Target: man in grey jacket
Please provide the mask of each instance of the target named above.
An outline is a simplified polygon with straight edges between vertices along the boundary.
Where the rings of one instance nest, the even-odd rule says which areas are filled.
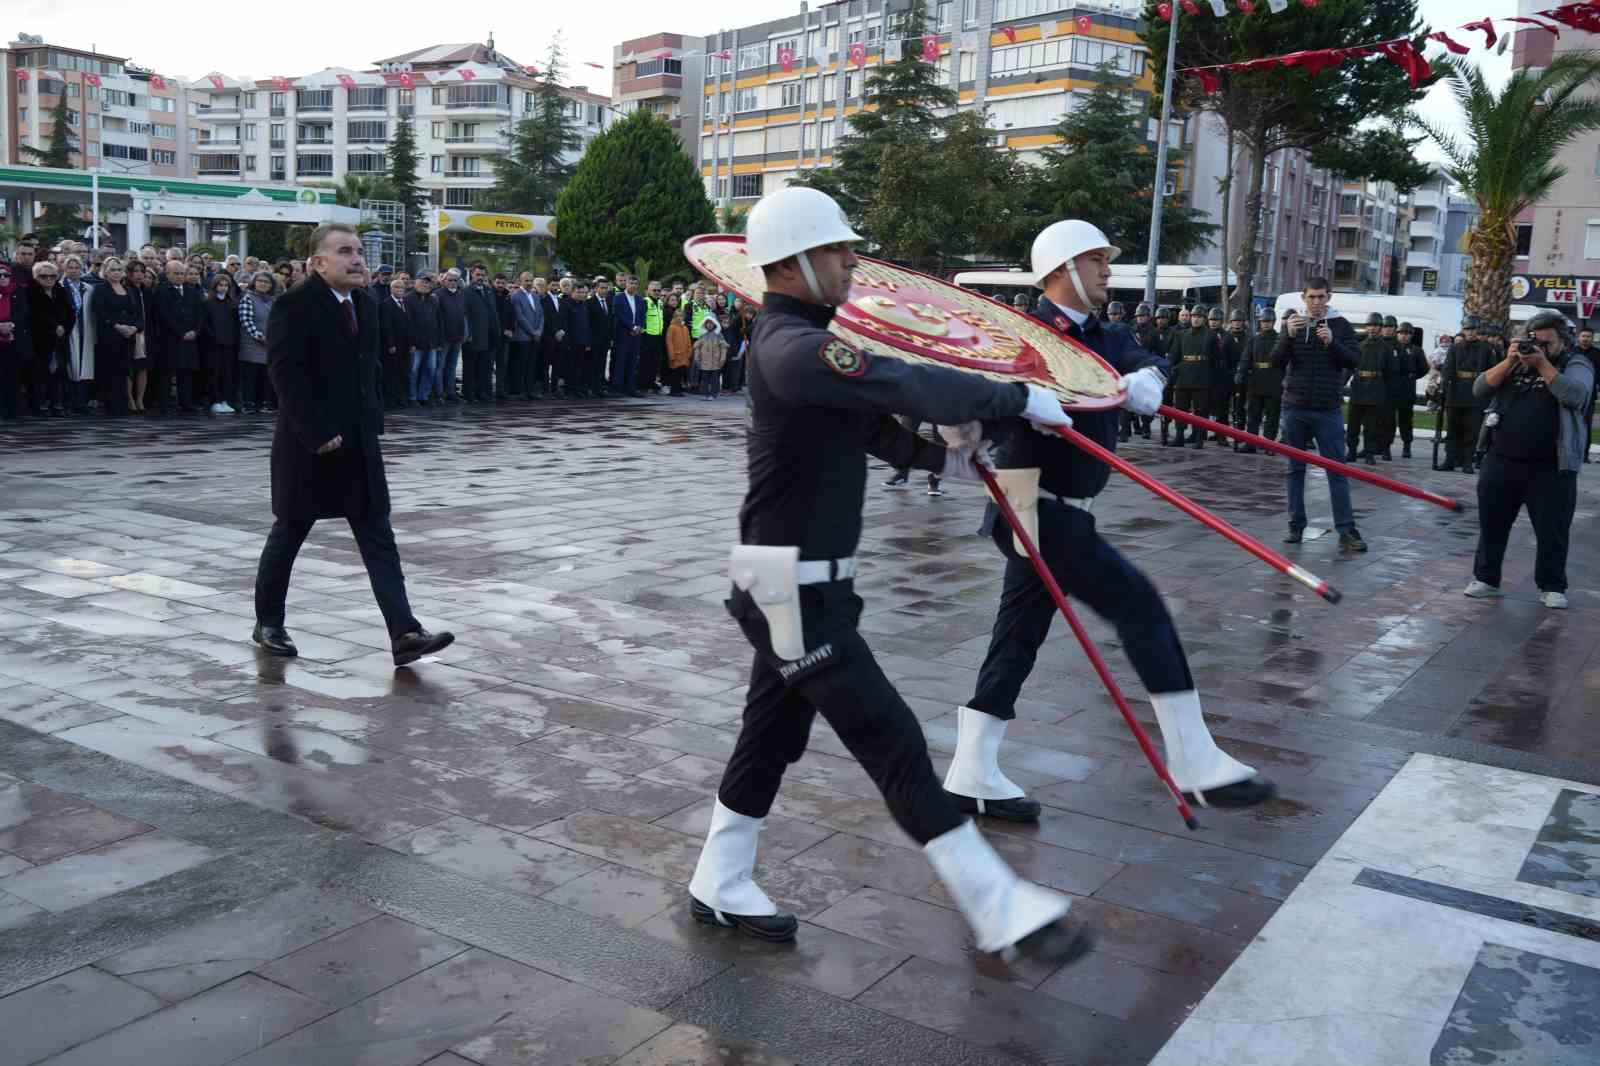
[[[465,300],[466,295],[459,270],[451,268],[441,275],[443,284],[436,292],[444,327],[439,363],[439,376],[435,382],[436,393],[445,403],[460,403],[460,398],[457,387],[457,372],[463,345],[468,336]]]
[[[1474,562],[1474,578],[1464,591],[1471,598],[1501,597],[1501,567],[1512,527],[1526,505],[1536,536],[1535,582],[1545,607],[1560,610],[1568,607],[1566,564],[1570,530],[1576,507],[1576,478],[1589,442],[1583,416],[1594,390],[1595,364],[1574,346],[1573,325],[1563,312],[1551,310],[1538,313],[1527,323],[1527,337],[1511,344],[1505,358],[1479,374],[1472,385],[1475,396],[1492,399],[1485,423],[1486,448],[1477,483],[1480,535]]]

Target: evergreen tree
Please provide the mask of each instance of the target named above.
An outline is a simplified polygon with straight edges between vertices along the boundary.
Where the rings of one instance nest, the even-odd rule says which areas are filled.
[[[43,149],[24,144],[20,148],[34,166],[70,169],[75,167],[74,156],[80,149],[72,131],[67,100],[63,92],[49,113],[53,125],[47,145]],[[77,204],[68,202],[54,202],[46,200],[36,219],[34,231],[46,247],[68,237],[77,238],[81,236],[85,225],[80,218],[80,209]]]
[[[1062,143],[1046,148],[1030,204],[1037,212],[1036,229],[1057,218],[1084,218],[1097,224],[1116,245],[1140,259],[1148,247],[1157,156],[1145,142],[1144,106],[1132,92],[1132,81],[1104,66],[1099,69],[1097,84],[1088,97],[1081,97],[1053,130]],[[1210,243],[1217,226],[1204,221],[1204,214],[1186,205],[1183,194],[1165,198],[1162,227],[1161,256],[1165,262],[1183,262]],[[1169,151],[1169,165],[1176,152]]]
[[[567,111],[567,102],[561,91],[564,55],[561,37],[557,33],[547,53],[532,113],[517,123],[511,135],[511,151],[491,162],[496,180],[484,203],[489,209],[528,214],[554,214],[558,195],[572,176],[574,167],[568,158],[582,147],[582,138]]]
[[[833,166],[805,172],[796,182],[826,191],[838,201],[857,229],[875,245],[875,254],[934,270],[950,257],[985,252],[1011,254],[1018,236],[1011,202],[1021,170],[1014,154],[993,149],[993,134],[980,113],[957,111],[958,94],[946,84],[937,65],[922,60],[920,40],[928,25],[923,0],[914,0],[889,29],[885,59],[865,79],[863,107],[848,118],[849,130],[836,147]],[[888,54],[898,47],[899,57],[889,62]]]
[[[401,115],[387,150],[388,182],[394,192],[394,199],[402,203],[402,257],[396,268],[410,270],[410,254],[421,246],[423,229],[420,216],[428,200],[418,182],[419,157],[413,126],[409,116]]]
[[[609,264],[645,258],[664,274],[687,268],[681,249],[685,238],[716,230],[715,214],[697,167],[682,150],[678,136],[662,118],[642,108],[594,138],[555,201],[556,244],[563,260],[580,274],[591,274]]]

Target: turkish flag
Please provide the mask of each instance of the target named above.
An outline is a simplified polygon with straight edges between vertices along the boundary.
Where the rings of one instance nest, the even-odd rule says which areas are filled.
[[[150,87],[157,90],[165,90],[167,86],[165,79],[158,75],[152,74],[149,80]]]
[[[849,61],[859,69],[864,68],[866,61],[866,48],[864,43],[857,42],[850,45],[848,51]]]
[[[936,35],[922,35],[921,42],[921,59],[926,62],[936,62],[940,57],[939,41]]]
[[[1461,29],[1481,30],[1485,35],[1486,39],[1484,43],[1484,48],[1490,48],[1494,46],[1497,40],[1497,34],[1491,18],[1484,18],[1478,21],[1462,24]]]
[[[780,48],[777,53],[778,64],[783,72],[788,73],[794,70],[796,60],[795,51],[792,47],[785,46]]]
[[[1170,22],[1173,13],[1173,9],[1170,3],[1161,3],[1157,5],[1157,13],[1162,19]]]
[[[1086,15],[1082,15],[1077,17],[1075,21],[1077,32],[1084,35],[1090,34],[1093,27],[1093,21],[1091,17]]]
[[[1005,26],[1002,31],[1006,38],[1008,43],[1015,44],[1017,40],[1017,31],[1015,27],[1011,26]]]
[[[83,80],[86,84],[98,87],[102,84],[100,76],[94,73],[86,73]]]
[[[1382,45],[1380,51],[1407,72],[1411,88],[1416,88],[1420,81],[1431,74],[1431,68],[1421,54],[1417,52],[1409,40],[1401,40]]]
[[[348,90],[356,87],[355,79],[351,75],[345,74],[339,74],[335,76],[340,85]]]
[[[1560,30],[1556,27],[1534,18],[1520,17],[1507,17],[1506,20],[1515,23],[1531,25],[1545,30],[1557,38],[1560,36]]]
[[[475,79],[477,75],[473,70],[465,68],[461,68],[456,71],[463,81],[469,82]]]
[[[669,50],[664,50],[658,52],[653,55],[652,59],[663,60],[670,59],[673,53]]]
[[[207,76],[207,80],[212,84],[215,89],[220,90],[224,87],[224,79],[219,75],[214,74]]]
[[[1427,35],[1428,39],[1434,40],[1444,44],[1451,53],[1459,55],[1469,54],[1470,48],[1456,41],[1443,31],[1435,31]]]
[[[279,76],[271,79],[271,83],[274,89],[281,92],[287,92],[291,87],[290,80],[285,77]]]
[[[1253,14],[1255,10],[1255,5],[1253,0],[1238,0],[1238,6],[1241,12],[1245,14]]]
[[[1181,0],[1181,7],[1186,14],[1196,17],[1199,13],[1199,6],[1192,0]]]
[[[19,68],[15,70],[16,76],[19,81],[25,82],[29,80],[29,72],[25,69]]]
[[[410,90],[415,88],[415,80],[411,72],[401,72],[398,77],[400,85],[405,89]]]
[[[712,53],[712,57],[723,60],[731,60],[733,56],[731,51],[724,50]]]
[[[1220,76],[1213,71],[1201,68],[1190,71],[1201,83],[1203,92],[1210,94],[1218,92],[1221,86]]]

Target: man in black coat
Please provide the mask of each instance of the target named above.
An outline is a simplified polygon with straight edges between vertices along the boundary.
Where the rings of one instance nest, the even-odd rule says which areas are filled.
[[[559,371],[561,344],[559,304],[545,279],[535,279],[535,286],[540,300],[544,330],[537,344],[538,350],[534,363],[533,374],[527,390],[529,397],[552,395],[559,386]]]
[[[470,269],[470,282],[463,302],[467,328],[464,350],[461,391],[463,400],[468,403],[487,402],[491,399],[491,382],[494,365],[494,352],[502,337],[498,302],[487,281],[487,271],[481,263]]]
[[[405,302],[406,288],[404,281],[398,279],[391,282],[388,289],[380,298],[375,296],[379,316],[381,375],[384,404],[386,408],[409,406],[406,394],[411,353],[413,346],[409,318]]]
[[[196,410],[193,400],[193,374],[198,368],[198,335],[203,309],[203,295],[198,285],[188,283],[186,265],[176,260],[169,260],[166,266],[167,283],[156,289],[155,316],[160,324],[160,343],[157,347],[154,374],[158,409],[162,415],[171,414],[171,394],[167,385],[176,377],[177,410],[180,414]]]
[[[511,282],[504,273],[496,273],[492,282],[499,328],[493,358],[493,379],[487,398],[499,400],[508,398],[508,376],[512,344],[516,319],[511,294]]]
[[[584,389],[597,398],[606,396],[607,364],[614,340],[614,310],[611,305],[610,282],[603,277],[597,277],[587,303],[591,339],[589,360],[583,372]]]
[[[562,346],[559,375],[562,380],[562,395],[581,397],[587,396],[585,372],[588,364],[591,339],[591,328],[587,305],[588,293],[586,285],[579,283],[574,286],[570,295],[564,292],[558,302],[558,337]]]
[[[381,336],[379,310],[368,293],[360,240],[352,226],[333,224],[319,227],[311,237],[308,280],[276,299],[268,322],[268,369],[279,401],[271,457],[272,506],[275,520],[259,561],[255,593],[256,624],[251,638],[271,655],[292,656],[298,653],[284,626],[289,577],[296,555],[317,519],[343,517],[349,522],[390,635],[395,665],[402,666],[450,645],[451,633],[428,633],[411,612],[389,514],[390,502],[379,441],[383,418],[376,387]]]

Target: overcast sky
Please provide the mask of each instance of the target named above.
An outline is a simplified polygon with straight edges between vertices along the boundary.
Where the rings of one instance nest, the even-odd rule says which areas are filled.
[[[524,64],[540,62],[554,33],[561,30],[567,47],[569,82],[609,93],[611,47],[622,39],[662,31],[703,35],[734,24],[718,21],[717,10],[736,14],[740,26],[797,12],[799,0],[744,0],[728,7],[716,5],[676,5],[640,0],[610,0],[598,5],[560,5],[560,10],[593,13],[589,20],[566,16],[554,24],[546,14],[551,6],[512,5],[493,18],[482,5],[413,0],[366,3],[331,3],[319,0],[163,5],[141,10],[122,0],[4,0],[1,30],[9,41],[19,32],[37,33],[52,43],[105,50],[162,73],[193,79],[214,70],[236,76],[298,76],[333,65],[359,68],[379,59],[434,44],[486,39],[491,31],[500,50]],[[1435,28],[1455,26],[1468,19],[1516,14],[1516,0],[1420,0],[1421,17]],[[1446,87],[1436,85],[1424,106],[1424,113],[1438,121],[1452,122],[1457,111]],[[1498,82],[1509,72],[1510,56],[1475,50],[1474,55]],[[1460,39],[1481,44],[1482,36],[1474,32]],[[605,71],[583,66],[586,61],[603,64]]]

